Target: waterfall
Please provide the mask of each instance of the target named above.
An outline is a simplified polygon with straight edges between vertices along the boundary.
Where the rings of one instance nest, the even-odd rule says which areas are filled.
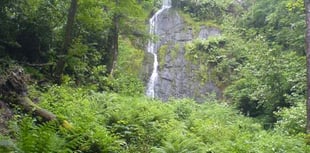
[[[148,46],[147,51],[152,54],[153,54],[154,58],[153,69],[153,71],[149,80],[147,87],[146,95],[153,98],[155,97],[155,85],[158,75],[158,66],[157,49],[158,49],[156,43],[151,40],[148,42]],[[171,6],[171,0],[163,0],[161,9],[157,11],[149,21],[150,27],[150,31],[148,32],[152,35],[157,35],[158,33],[157,28],[158,16],[165,10],[170,8]]]

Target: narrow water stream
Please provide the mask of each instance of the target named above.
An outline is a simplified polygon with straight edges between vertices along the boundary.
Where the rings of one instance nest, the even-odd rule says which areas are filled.
[[[151,40],[148,42],[148,46],[147,50],[148,52],[153,54],[154,56],[153,71],[149,80],[147,87],[146,95],[150,97],[155,98],[155,85],[157,80],[158,74],[158,63],[157,52],[158,48],[157,47],[156,42],[155,42]],[[171,6],[171,0],[163,0],[161,9],[156,12],[149,21],[150,27],[150,34],[155,36],[158,35],[157,30],[158,16],[165,10],[170,8]]]

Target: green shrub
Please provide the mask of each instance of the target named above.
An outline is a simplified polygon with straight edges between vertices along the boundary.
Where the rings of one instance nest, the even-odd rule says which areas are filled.
[[[109,134],[108,130],[104,127],[104,121],[105,119],[99,108],[103,105],[95,100],[92,95],[92,90],[79,88],[73,88],[63,85],[65,86],[52,86],[48,91],[41,96],[42,102],[41,100],[40,106],[47,109],[56,114],[59,118],[67,120],[71,123],[74,129],[71,133],[65,133],[65,138],[78,140],[81,144],[81,148],[77,148],[86,151],[89,150],[99,150],[102,152],[117,152],[121,149],[117,140],[113,135]]]
[[[113,78],[109,78],[108,82],[109,86],[109,88],[108,90],[124,95],[131,96],[142,96],[140,95],[144,94],[144,85],[142,81],[136,76],[128,74],[119,74]]]
[[[25,117],[20,120],[21,121],[16,121],[11,124],[11,128],[14,133],[14,137],[12,138],[16,139],[16,146],[14,150],[18,152],[41,153],[56,152],[54,153],[70,152],[71,150],[70,148],[78,144],[72,144],[72,146],[67,146],[65,138],[61,137],[61,134],[57,132],[57,125],[55,122],[45,123],[40,125],[36,125],[36,120],[33,119],[29,117]]]
[[[289,135],[293,135],[303,133],[307,132],[306,131],[305,126],[306,128],[306,115],[305,117],[306,112],[306,108],[304,103],[300,103],[296,106],[289,108],[283,108],[277,112],[275,113],[278,118],[277,122],[275,124],[275,130],[277,130],[281,132]]]
[[[114,152],[152,152],[156,153],[193,152],[211,152],[215,153],[230,152],[251,152],[255,153],[268,152],[308,152],[310,148],[304,141],[304,135],[300,134],[292,134],[286,131],[294,131],[295,122],[279,123],[279,129],[267,131],[263,129],[261,125],[252,119],[240,115],[238,111],[229,106],[210,99],[210,101],[202,104],[198,104],[189,99],[179,100],[172,100],[166,103],[142,97],[133,97],[112,93],[99,93],[88,89],[90,88],[73,88],[66,85],[61,86],[51,86],[45,93],[41,93],[39,105],[53,112],[62,120],[66,119],[72,125],[72,129],[68,130],[53,122],[41,124],[37,124],[36,121],[29,117],[20,117],[16,120],[12,122],[11,130],[16,135],[12,135],[12,139],[4,136],[0,136],[0,150],[20,152],[67,152],[83,152],[87,153]],[[285,119],[289,112],[284,111],[279,114]],[[288,128],[285,132],[281,129]],[[287,118],[292,121],[295,119]]]

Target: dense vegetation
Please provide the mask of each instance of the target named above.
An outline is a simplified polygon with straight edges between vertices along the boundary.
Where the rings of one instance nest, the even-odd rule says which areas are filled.
[[[12,67],[22,66],[30,76],[29,96],[41,106],[57,115],[57,120],[46,122],[25,112],[17,105],[10,105],[10,114],[1,106],[0,127],[4,127],[0,135],[0,152],[86,152],[156,152],[160,153],[199,152],[221,153],[226,152],[295,152],[310,152],[310,139],[305,132],[305,119],[306,71],[304,47],[304,8],[302,0],[264,0],[256,1],[246,0],[242,1],[226,0],[173,0],[173,6],[183,14],[187,23],[192,26],[206,25],[219,28],[223,35],[205,40],[196,40],[186,45],[187,58],[194,62],[201,63],[201,77],[205,77],[207,68],[212,67],[211,77],[225,93],[219,100],[211,96],[201,105],[189,99],[175,99],[165,103],[144,97],[144,84],[139,77],[144,55],[144,47],[149,39],[153,38],[147,34],[146,22],[151,14],[160,7],[160,0],[127,0],[117,1],[79,0],[72,31],[72,39],[66,54],[63,53],[70,1],[50,0],[1,0],[0,5],[0,74],[2,79]],[[54,79],[58,61],[64,58],[66,62],[61,81]],[[0,103],[9,103],[0,92]]]
[[[33,95],[40,94],[42,99],[40,106],[44,107],[70,121],[72,127],[68,129],[56,123],[52,122],[37,125],[35,120],[26,116],[15,116],[10,125],[13,134],[9,140],[3,135],[0,148],[8,150],[31,152],[143,152],[220,152],[308,152],[310,148],[306,146],[302,134],[287,135],[285,124],[278,124],[274,131],[265,131],[260,124],[249,118],[239,115],[237,111],[224,104],[219,104],[217,101],[209,99],[205,104],[197,104],[191,100],[174,100],[164,103],[140,97],[135,97],[121,96],[117,94],[107,93],[100,93],[82,88],[72,88],[66,85],[62,86],[51,86],[48,90],[43,93],[33,93]]]

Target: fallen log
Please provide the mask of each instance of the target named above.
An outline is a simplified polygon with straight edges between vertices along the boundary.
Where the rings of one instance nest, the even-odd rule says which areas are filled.
[[[27,112],[35,116],[35,117],[39,117],[44,121],[48,121],[55,120],[58,118],[54,114],[40,107],[33,102],[28,96],[27,81],[29,77],[26,76],[22,68],[20,67],[16,67],[9,70],[6,75],[5,73],[2,77],[1,75],[0,84],[0,95],[8,105],[12,105],[13,104],[18,105]]]
[[[43,121],[49,121],[54,120],[58,117],[52,113],[40,107],[30,100],[29,97],[25,96],[20,96],[22,97],[18,97],[18,101],[17,104],[19,104],[26,112],[31,113],[35,116],[40,117],[41,117]]]

